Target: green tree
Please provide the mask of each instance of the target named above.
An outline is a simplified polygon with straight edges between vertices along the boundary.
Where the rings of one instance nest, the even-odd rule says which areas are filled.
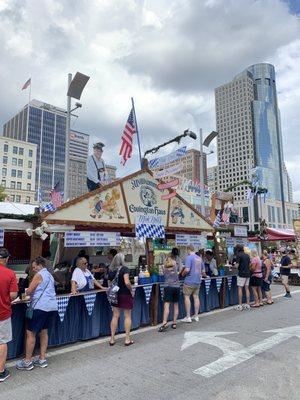
[[[6,196],[5,192],[5,188],[4,187],[0,185],[0,202],[3,202],[4,201]]]

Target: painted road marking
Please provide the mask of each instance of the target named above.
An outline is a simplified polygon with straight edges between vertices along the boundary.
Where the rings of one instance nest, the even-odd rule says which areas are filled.
[[[256,355],[270,349],[276,345],[293,337],[296,337],[300,338],[300,325],[290,327],[266,331],[262,332],[276,334],[250,346],[246,347],[234,341],[219,336],[229,335],[237,332],[186,332],[181,350],[183,350],[199,342],[211,345],[220,348],[224,355],[217,360],[193,371],[196,374],[209,378],[221,373],[241,363],[250,359]]]

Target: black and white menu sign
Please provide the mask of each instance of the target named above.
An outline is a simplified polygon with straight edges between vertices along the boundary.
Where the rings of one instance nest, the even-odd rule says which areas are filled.
[[[120,232],[100,232],[94,231],[96,232],[87,231],[89,232],[81,231],[70,231],[65,233],[65,247],[88,247],[109,246],[116,247],[120,245]]]
[[[4,245],[4,229],[0,228],[0,247],[3,247]]]

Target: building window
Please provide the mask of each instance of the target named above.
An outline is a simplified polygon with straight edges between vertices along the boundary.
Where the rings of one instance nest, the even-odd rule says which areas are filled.
[[[21,190],[22,186],[21,187],[21,182],[17,182],[17,189],[20,190]]]
[[[22,171],[20,170],[17,171],[17,176],[18,178],[22,178]]]
[[[24,149],[20,147],[19,148],[19,155],[23,155],[24,153]]]
[[[1,182],[1,186],[5,188],[6,186],[6,180],[2,180]]]
[[[16,182],[15,181],[11,181],[11,188],[14,189],[15,189],[16,185]]]
[[[29,172],[27,174],[27,179],[32,179],[32,174],[33,173]]]
[[[26,203],[30,203],[31,199],[30,196],[26,196]]]
[[[17,170],[13,169],[11,171],[11,177],[16,177],[16,171]]]
[[[17,158],[12,158],[12,165],[15,166],[17,165]]]
[[[2,168],[2,175],[4,178],[7,174],[7,168]]]
[[[29,190],[30,192],[31,188],[31,184],[28,183],[27,186],[27,190]]]
[[[32,168],[32,161],[28,161],[28,168]]]
[[[4,152],[7,153],[9,148],[7,144],[4,144]]]
[[[29,157],[33,157],[33,150],[29,150]]]
[[[8,157],[7,156],[3,156],[3,164],[7,164],[8,160]]]
[[[18,147],[14,146],[13,147],[13,154],[18,154]]]
[[[18,166],[23,166],[23,159],[18,159]]]
[[[10,197],[12,202],[15,202],[15,195],[11,195]]]
[[[16,202],[20,203],[21,201],[21,196],[20,195],[16,195]]]

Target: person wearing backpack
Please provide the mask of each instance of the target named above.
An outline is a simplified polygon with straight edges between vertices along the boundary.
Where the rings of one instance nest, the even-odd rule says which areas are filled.
[[[262,256],[262,262],[265,267],[266,268],[262,268],[263,272],[263,284],[262,289],[265,293],[267,299],[266,304],[270,305],[274,303],[272,299],[271,291],[270,289],[270,285],[272,281],[272,262],[266,250],[264,250]]]
[[[191,323],[193,320],[197,322],[200,320],[198,314],[200,309],[200,305],[199,292],[201,283],[202,275],[206,277],[203,263],[202,258],[195,254],[194,248],[195,247],[191,245],[187,247],[188,255],[185,260],[184,268],[181,274],[186,277],[185,278],[183,287],[184,301],[186,313],[186,317],[181,321]],[[194,304],[194,315],[192,318],[190,314],[191,305],[190,296],[193,296]]]
[[[124,264],[125,256],[121,253],[116,254],[111,263],[108,278],[110,282],[108,290],[108,299],[112,307],[113,313],[111,323],[111,337],[109,343],[112,347],[115,343],[115,335],[118,325],[121,309],[124,313],[125,341],[124,345],[127,346],[134,344],[130,337],[131,323],[131,311],[133,307],[133,299],[132,286],[129,279],[129,269]],[[116,295],[116,302],[110,301],[110,296],[111,288]]]

